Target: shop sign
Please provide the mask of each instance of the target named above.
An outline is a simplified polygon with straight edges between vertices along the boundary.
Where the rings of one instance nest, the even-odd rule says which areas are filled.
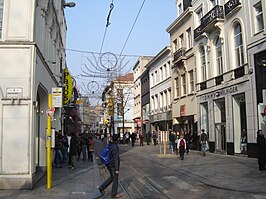
[[[237,92],[238,92],[238,87],[237,85],[235,86],[230,87],[223,89],[219,90],[205,95],[202,95],[201,98],[202,101],[207,100],[208,100],[216,98],[230,94]]]
[[[73,80],[68,70],[69,69],[64,69],[64,81],[65,85],[64,90],[64,103],[66,106],[69,102],[71,98],[73,90]]]
[[[114,100],[111,96],[108,100],[108,114],[110,115],[114,115]]]
[[[185,116],[186,114],[186,109],[185,105],[181,105],[183,106],[180,106],[180,116]]]
[[[167,118],[166,113],[164,113],[160,114],[154,115],[154,122],[158,121],[162,121],[167,120]]]

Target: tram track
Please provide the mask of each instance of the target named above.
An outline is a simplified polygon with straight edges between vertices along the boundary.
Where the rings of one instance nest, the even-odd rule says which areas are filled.
[[[208,179],[205,178],[201,176],[184,169],[180,167],[178,169],[163,163],[159,161],[157,161],[152,158],[145,156],[141,155],[141,154],[130,151],[127,151],[127,155],[130,154],[137,156],[135,157],[140,157],[142,158],[158,164],[164,167],[172,170],[178,173],[184,177],[188,177],[201,183],[205,185],[206,186],[219,189],[230,191],[235,191],[239,192],[252,194],[256,193],[257,195],[257,192],[252,191],[240,190],[235,187],[230,187],[222,186],[213,182],[209,182]],[[264,194],[266,192],[261,192],[261,194]]]

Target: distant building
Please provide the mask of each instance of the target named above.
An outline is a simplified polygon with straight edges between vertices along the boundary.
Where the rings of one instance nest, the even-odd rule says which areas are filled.
[[[133,81],[133,73],[129,73],[124,75],[119,76],[114,80],[106,87],[102,95],[103,102],[104,112],[105,132],[108,132],[112,134],[120,134],[122,139],[124,133],[127,131],[132,133],[134,129],[134,123],[132,119],[134,108],[134,99],[133,90],[134,86]]]
[[[149,133],[147,132],[151,130],[148,128],[142,128],[143,119],[142,116],[142,108],[144,105],[141,100],[142,100],[142,96],[141,95],[143,87],[142,85],[141,78],[142,74],[147,70],[146,66],[153,57],[149,56],[142,56],[140,57],[139,57],[133,68],[134,76],[134,111],[133,118],[132,118],[134,121],[134,131],[138,132],[143,131],[145,131],[142,133]],[[150,102],[146,101],[145,104],[147,104]],[[149,111],[145,111],[148,113],[149,113]],[[149,105],[146,106],[149,107]]]
[[[171,99],[172,87],[171,74],[171,48],[168,46],[166,46],[148,63],[147,68],[149,68],[150,90],[150,118],[151,132],[155,132],[158,133],[159,140],[166,139],[168,138],[168,136],[163,138],[161,131],[169,131],[169,129],[172,129],[172,118]]]

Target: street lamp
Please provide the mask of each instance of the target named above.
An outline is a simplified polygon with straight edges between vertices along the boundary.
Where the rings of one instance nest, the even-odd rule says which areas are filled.
[[[63,6],[64,8],[69,7],[71,8],[76,6],[77,5],[73,2],[66,2],[68,3],[63,3]]]

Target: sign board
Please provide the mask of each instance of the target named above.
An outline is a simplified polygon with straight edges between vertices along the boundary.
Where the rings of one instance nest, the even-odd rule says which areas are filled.
[[[52,106],[55,107],[60,107],[58,108],[62,107],[62,96],[63,96],[62,92],[62,88],[60,87],[56,87],[52,88]]]
[[[19,98],[23,97],[23,88],[15,87],[17,88],[6,88],[6,97],[9,98]]]
[[[64,85],[65,83],[64,92],[64,105],[67,105],[69,102],[71,98],[73,90],[73,80],[68,70],[69,69],[64,69]]]

